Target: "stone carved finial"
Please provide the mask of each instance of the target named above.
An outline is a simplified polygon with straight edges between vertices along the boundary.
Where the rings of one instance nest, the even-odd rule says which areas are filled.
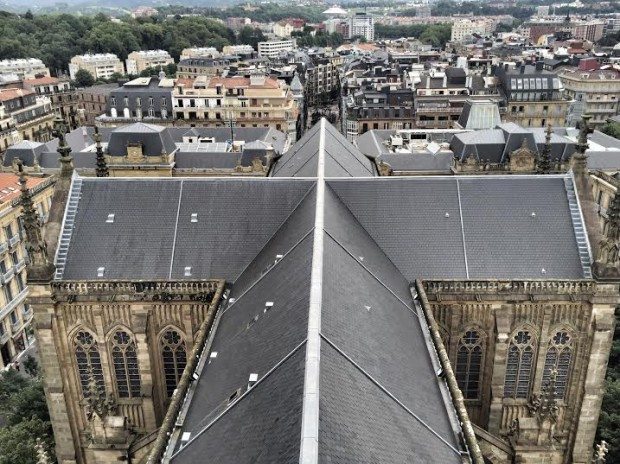
[[[620,184],[618,187],[611,201],[607,210],[607,218],[604,225],[603,232],[603,237],[598,245],[598,250],[595,262],[595,270],[598,275],[604,277],[620,277]]]
[[[609,450],[608,444],[606,441],[602,440],[599,444],[596,445],[596,450],[594,455],[593,464],[605,464],[606,460],[606,456]]]
[[[51,460],[49,455],[41,439],[37,437],[36,442],[35,448],[37,455],[37,464],[51,464]]]
[[[536,418],[539,424],[542,425],[546,420],[553,424],[557,421],[558,407],[556,397],[556,387],[557,371],[555,368],[550,371],[548,381],[541,387],[541,395],[533,394],[527,406],[528,410],[532,416]]]
[[[73,167],[71,153],[71,149],[67,144],[65,135],[67,134],[65,121],[61,117],[57,117],[54,121],[54,126],[53,135],[59,139],[59,143],[57,151],[60,155],[59,160],[61,164],[61,170],[60,177],[71,177],[73,171]]]
[[[542,151],[537,159],[536,165],[536,169],[537,173],[542,174],[546,174],[550,172],[552,168],[551,153],[551,142],[552,130],[551,125],[548,125],[546,133],[545,143],[543,147]]]
[[[391,176],[393,172],[393,170],[390,164],[384,161],[380,161],[378,164],[378,169],[380,176]]]
[[[592,116],[587,115],[583,115],[580,125],[580,131],[576,148],[576,150],[572,157],[572,167],[575,175],[587,175],[587,157],[586,152],[588,148],[588,142],[587,137],[589,130],[588,122]]]
[[[106,395],[104,388],[99,385],[91,368],[88,373],[89,377],[88,386],[88,396],[84,399],[87,419],[90,421],[94,420],[96,415],[102,421],[106,416],[116,414],[117,407],[115,399],[113,395]]]
[[[48,266],[49,262],[47,256],[47,248],[42,235],[41,227],[42,225],[34,206],[31,193],[27,186],[27,179],[22,160],[17,160],[16,165],[19,177],[20,191],[20,203],[22,207],[22,218],[23,226],[26,238],[25,245],[30,260],[31,266]]]
[[[109,177],[109,172],[101,142],[101,136],[99,132],[99,128],[95,125],[95,130],[94,139],[96,143],[96,177]]]

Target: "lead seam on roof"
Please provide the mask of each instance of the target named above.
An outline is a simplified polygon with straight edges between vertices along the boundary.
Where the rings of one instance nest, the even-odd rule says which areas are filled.
[[[333,348],[342,356],[373,383],[395,402],[404,410],[434,435],[438,438],[447,446],[458,455],[461,456],[461,452],[455,448],[429,425],[403,403],[377,380],[365,370],[334,343],[321,332],[320,337]]]
[[[306,352],[302,412],[302,422],[299,464],[318,464],[319,416],[319,388],[320,366],[322,286],[323,274],[324,207],[325,199],[325,182],[324,178],[325,158],[325,119],[321,119],[320,128],[318,159],[315,217],[311,279]]]
[[[191,445],[196,439],[210,428],[220,419],[252,392],[259,385],[283,364],[295,354],[308,340],[305,339],[301,342],[286,355],[268,371],[263,376],[232,403],[230,404],[210,422],[196,433],[183,447],[178,449],[170,458],[170,461]],[[203,422],[201,421],[196,425],[196,429]],[[209,417],[208,413],[203,420]]]
[[[169,272],[169,279],[172,279],[172,275],[174,260],[176,244],[179,219],[181,204],[182,199],[183,187],[184,180],[181,180],[179,193],[179,197],[175,224],[171,256]]]
[[[466,240],[465,236],[463,216],[461,200],[460,186],[459,179],[456,179],[457,193],[459,209],[460,219],[461,232],[463,245],[463,250],[465,266],[466,274],[466,278],[469,279],[470,277],[469,275],[468,262],[466,246]]]

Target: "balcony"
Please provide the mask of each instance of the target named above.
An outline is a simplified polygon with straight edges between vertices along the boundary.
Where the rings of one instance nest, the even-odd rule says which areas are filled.
[[[23,302],[28,294],[28,289],[27,287],[14,297],[5,307],[0,310],[0,319],[4,318],[20,304]]]
[[[14,246],[19,242],[20,238],[18,234],[15,234],[9,239],[8,244],[9,242],[9,247],[13,247]]]
[[[11,322],[11,330],[13,334],[17,334],[23,325],[23,321],[22,320],[18,318],[16,322]]]
[[[24,259],[21,260],[13,266],[13,270],[15,274],[17,274],[23,270],[25,268],[26,264]]]
[[[10,281],[14,276],[14,269],[12,268],[8,270],[0,276],[0,281],[3,285]]]
[[[9,245],[8,242],[5,241],[0,243],[0,254],[1,254],[5,252],[9,249]]]
[[[4,333],[0,334],[0,345],[3,345],[8,342],[10,337],[9,333],[5,331]]]

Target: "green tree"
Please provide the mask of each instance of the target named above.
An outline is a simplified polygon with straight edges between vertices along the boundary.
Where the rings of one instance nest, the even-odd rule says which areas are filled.
[[[620,123],[612,121],[608,121],[603,127],[602,125],[601,132],[602,132],[610,136],[615,138],[620,139]]]
[[[84,69],[81,69],[76,72],[75,77],[75,85],[78,87],[89,87],[94,85],[95,81],[94,76],[89,71]]]
[[[26,373],[32,377],[36,377],[40,374],[39,367],[37,360],[32,356],[30,355],[29,354],[23,363],[24,370]]]
[[[244,26],[240,31],[237,39],[238,43],[243,44],[251,45],[256,50],[258,46],[258,43],[267,40],[261,30],[257,28],[252,28],[248,26]]]
[[[0,464],[37,464],[36,440],[38,438],[42,439],[45,448],[54,462],[54,448],[50,423],[34,418],[12,426],[0,428]]]

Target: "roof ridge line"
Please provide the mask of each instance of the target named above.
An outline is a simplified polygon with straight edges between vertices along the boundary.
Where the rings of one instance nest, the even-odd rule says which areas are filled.
[[[174,458],[211,427],[220,419],[251,393],[255,390],[255,388],[259,385],[297,352],[308,340],[304,339],[279,361],[268,371],[232,403],[228,405],[225,409],[203,428],[196,433],[185,445],[170,456],[170,461]],[[200,421],[197,425],[201,425]]]
[[[413,417],[428,430],[459,456],[462,456],[461,451],[455,448],[429,425],[403,403],[377,380],[358,364],[333,342],[321,332],[320,337],[324,340],[342,356],[388,396],[397,404],[410,415]]]
[[[325,121],[323,117],[319,124],[319,140],[315,216],[315,224],[313,230],[313,248],[311,269],[310,292],[308,315],[307,344],[306,349],[302,406],[301,428],[299,460],[300,464],[317,464],[319,460],[319,409],[320,357],[321,338],[320,337],[321,323],[323,268],[325,201]]]
[[[283,261],[313,232],[314,228],[313,226],[309,231],[293,245],[282,257],[278,262],[273,265],[255,281],[243,292],[237,297],[236,297],[234,302],[228,305],[228,307],[222,311],[222,314],[226,313],[229,310],[250,291],[265,277]]]

